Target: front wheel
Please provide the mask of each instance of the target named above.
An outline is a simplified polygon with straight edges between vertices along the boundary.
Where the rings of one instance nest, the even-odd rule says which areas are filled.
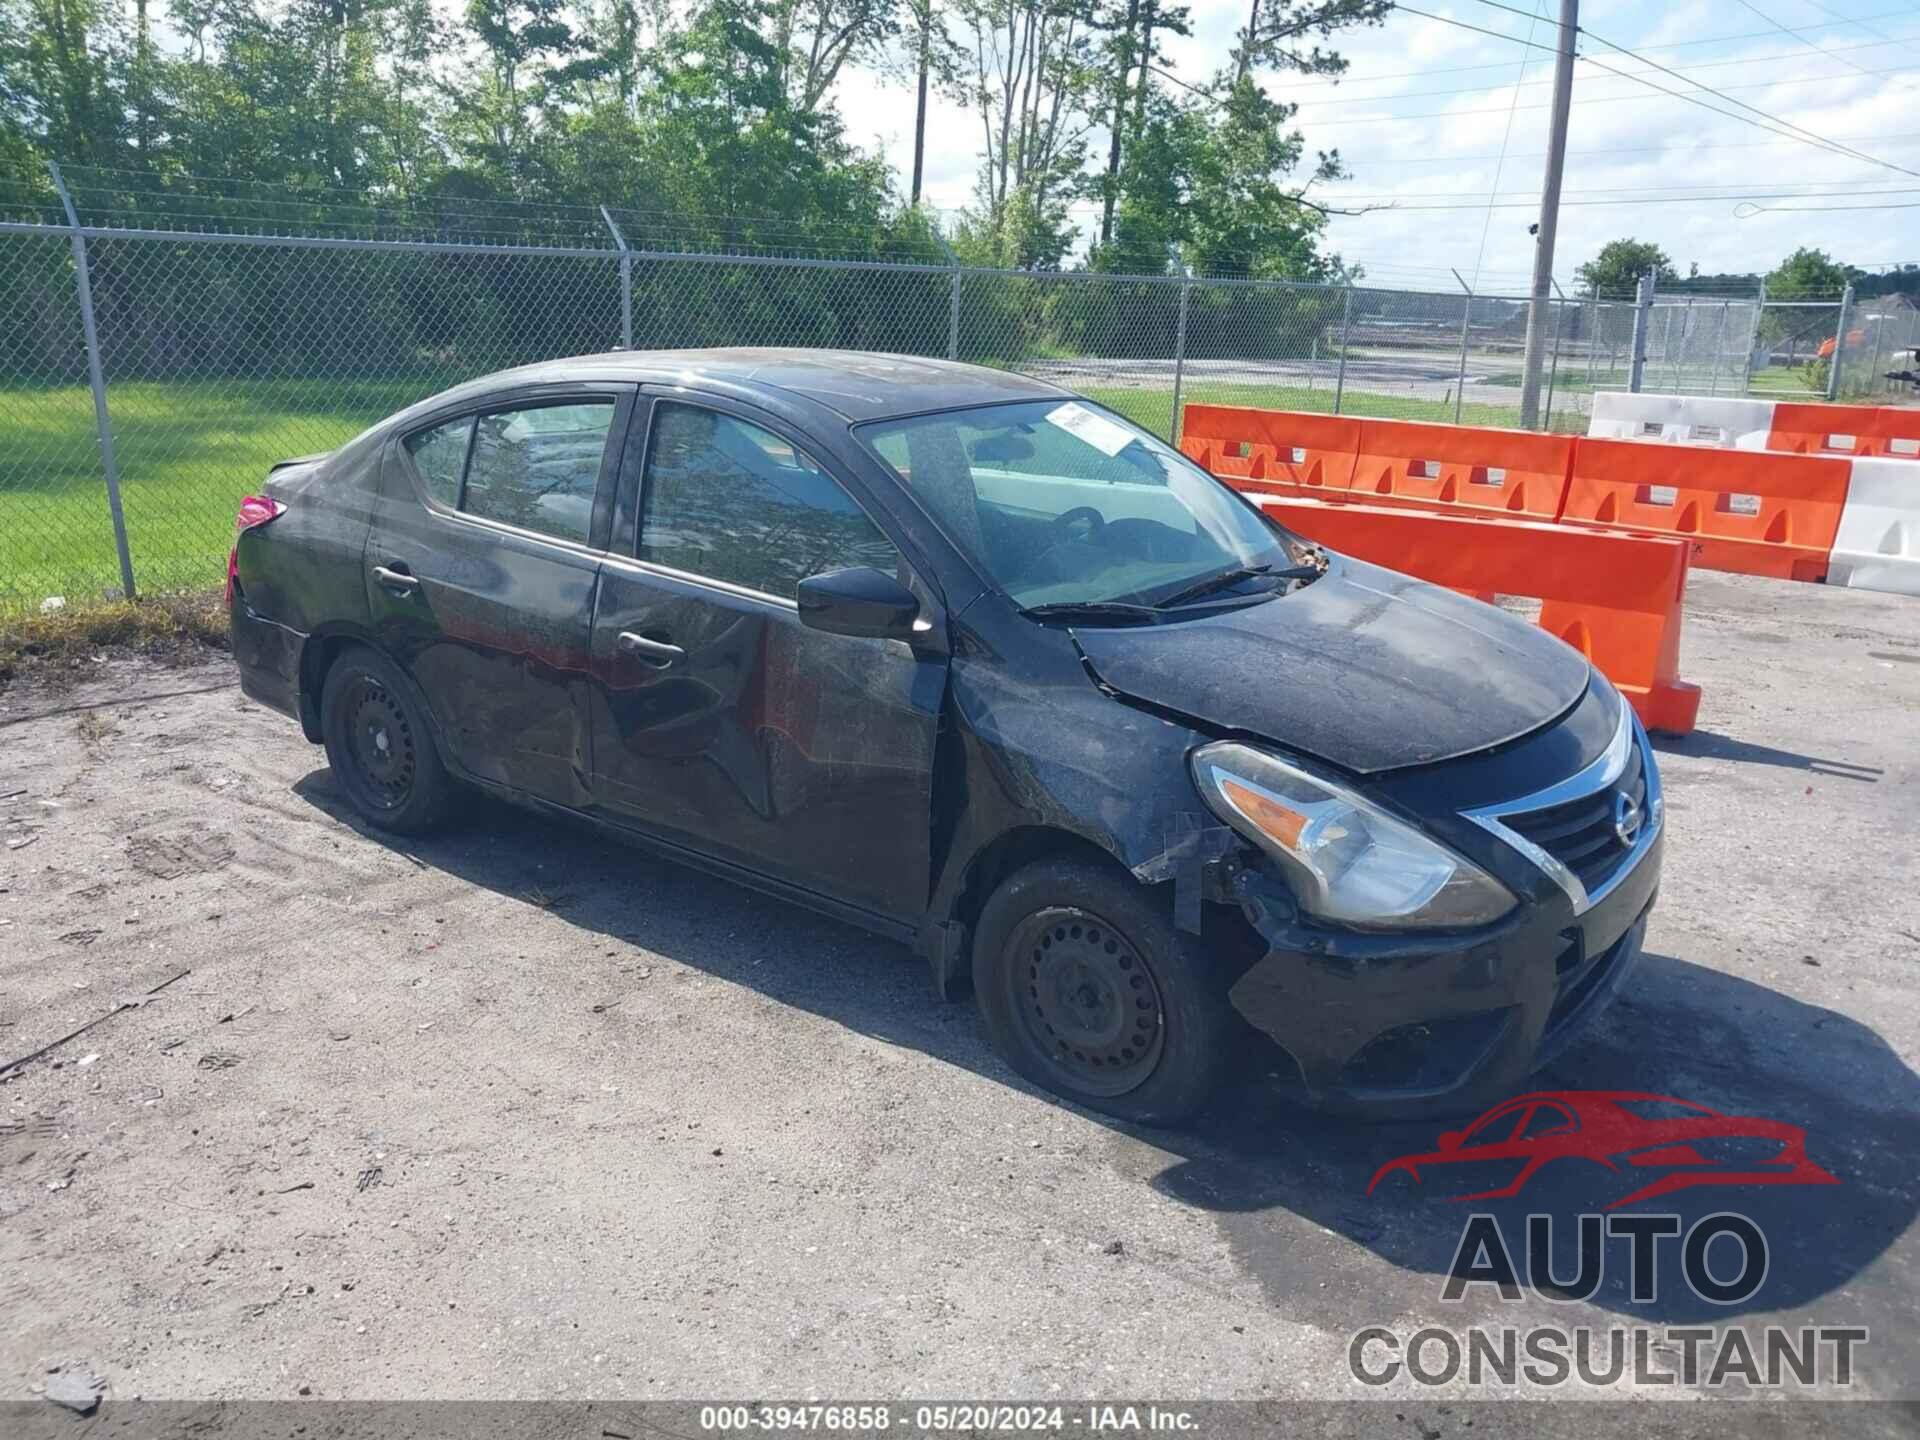
[[[421,833],[438,824],[449,804],[452,788],[425,718],[391,660],[368,648],[356,647],[339,656],[327,673],[321,696],[321,732],[330,767],[347,800],[371,825],[401,833]]]
[[[1209,1101],[1225,1072],[1234,1029],[1226,976],[1205,954],[1198,937],[1177,930],[1154,897],[1130,879],[1084,861],[1040,861],[1009,876],[984,906],[976,932],[973,961],[975,992],[985,1028],[1001,1054],[1027,1079],[1090,1108],[1136,1122],[1171,1126],[1190,1117]]]

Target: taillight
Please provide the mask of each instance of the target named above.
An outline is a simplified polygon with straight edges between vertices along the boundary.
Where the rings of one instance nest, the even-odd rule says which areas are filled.
[[[287,507],[273,498],[257,495],[248,495],[242,499],[236,518],[233,543],[228,560],[225,602],[231,606],[237,584],[237,548],[239,536],[243,531],[265,525],[284,513]]]

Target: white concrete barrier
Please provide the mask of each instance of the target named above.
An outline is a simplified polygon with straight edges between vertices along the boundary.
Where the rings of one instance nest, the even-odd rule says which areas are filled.
[[[1596,438],[1639,440],[1717,448],[1765,450],[1772,425],[1775,401],[1620,392],[1595,392],[1587,435]]]
[[[1827,584],[1920,597],[1920,465],[1909,459],[1883,458],[1856,458],[1853,462],[1848,492],[1831,555]]]

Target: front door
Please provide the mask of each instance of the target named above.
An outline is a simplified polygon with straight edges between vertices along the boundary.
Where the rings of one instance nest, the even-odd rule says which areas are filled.
[[[706,854],[880,915],[911,920],[924,912],[929,880],[929,805],[935,737],[945,678],[945,655],[901,641],[837,637],[800,624],[794,587],[804,577],[853,564],[900,572],[900,553],[843,486],[777,422],[737,406],[655,402],[646,443],[636,556],[605,558],[593,632],[595,799],[607,813]]]
[[[376,635],[419,685],[457,764],[472,775],[565,805],[585,805],[588,773],[587,660],[599,557],[610,522],[613,477],[634,394],[631,386],[516,394],[476,402],[467,412],[436,417],[392,443],[366,551],[370,608]]]

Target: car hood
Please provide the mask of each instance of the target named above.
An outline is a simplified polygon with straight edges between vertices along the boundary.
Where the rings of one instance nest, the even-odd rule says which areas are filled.
[[[1532,624],[1434,585],[1344,557],[1333,557],[1326,575],[1286,596],[1165,625],[1099,629],[1075,627],[1074,637],[1096,678],[1121,696],[1179,712],[1211,728],[1250,733],[1353,772],[1372,773],[1467,755],[1535,731],[1571,708],[1589,684],[1589,665],[1579,653]]]

